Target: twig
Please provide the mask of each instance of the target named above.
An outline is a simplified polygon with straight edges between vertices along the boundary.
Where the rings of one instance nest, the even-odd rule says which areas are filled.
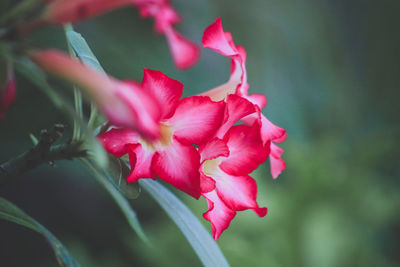
[[[70,160],[74,158],[85,157],[87,153],[81,148],[82,142],[69,142],[62,144],[54,145],[55,142],[61,137],[65,127],[62,125],[55,125],[51,131],[42,130],[38,144],[26,152],[4,163],[0,164],[0,186],[28,171],[44,163],[52,163],[57,160]]]

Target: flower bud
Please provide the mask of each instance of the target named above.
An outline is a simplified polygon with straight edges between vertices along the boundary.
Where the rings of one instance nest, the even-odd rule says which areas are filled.
[[[151,93],[144,91],[137,83],[129,81],[125,82],[117,80],[93,69],[89,68],[77,60],[71,58],[64,53],[56,50],[44,50],[46,51],[36,52],[31,55],[32,59],[42,68],[47,71],[77,84],[80,89],[93,101],[97,104],[100,109],[112,124],[118,127],[130,128],[136,130],[148,138],[152,139],[158,137],[159,133],[159,126],[158,122],[160,115],[160,107],[158,102]]]

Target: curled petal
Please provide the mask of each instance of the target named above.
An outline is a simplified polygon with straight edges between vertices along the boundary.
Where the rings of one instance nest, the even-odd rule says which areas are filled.
[[[278,140],[283,141],[286,137],[286,130],[282,128],[277,126],[270,121],[263,115],[259,109],[258,108],[257,114],[252,114],[243,118],[242,119],[242,120],[245,124],[250,125],[254,124],[256,120],[257,121],[261,124],[260,133],[262,139],[264,144],[265,144],[269,141],[273,141]]]
[[[253,95],[246,96],[246,99],[250,101],[252,103],[256,105],[261,109],[265,107],[267,103],[267,100],[265,96],[261,94],[251,94]]]
[[[191,97],[188,97],[181,100],[172,118],[166,122],[173,128],[175,138],[176,137],[184,143],[193,144],[199,144],[205,141],[213,135],[220,125],[223,118],[225,103],[223,102],[213,102],[209,97],[199,96],[195,96]]]
[[[214,138],[209,141],[199,146],[199,151],[201,158],[201,162],[202,164],[205,160],[209,160],[217,158],[221,156],[225,157],[229,156],[229,149],[225,141],[222,140],[218,138]]]
[[[129,154],[129,158],[131,169],[129,176],[126,178],[128,182],[137,182],[141,178],[150,178],[155,179],[155,176],[151,169],[152,159],[155,153],[154,151],[144,148],[140,143],[135,145],[127,145],[127,149]]]
[[[226,100],[226,105],[224,117],[224,121],[219,129],[216,134],[217,137],[222,138],[231,127],[241,119],[246,116],[255,112],[257,112],[253,104],[244,98],[237,95],[229,94]]]
[[[281,157],[284,151],[283,150],[283,149],[271,142],[271,149],[270,160],[271,174],[274,179],[276,179],[286,167],[286,165],[285,161],[281,159]]]
[[[240,211],[250,209],[252,209],[258,216],[262,217],[267,214],[267,208],[260,208],[256,201],[257,195],[257,186],[255,181],[249,176],[236,176],[230,175],[222,171],[218,171],[220,172],[214,174],[213,178],[216,182],[216,186],[217,192],[219,196],[226,205],[226,206],[235,211]]]
[[[113,129],[101,134],[97,137],[99,141],[103,146],[107,152],[117,157],[120,157],[128,153],[128,148],[125,146],[128,144],[138,144],[140,135],[135,131],[127,129]]]
[[[232,41],[232,38],[229,32],[227,35],[223,30],[221,19],[219,16],[214,23],[207,27],[203,35],[202,42],[204,48],[208,48],[213,50],[223,55],[228,57],[233,56],[238,54],[235,46]]]
[[[163,150],[156,153],[153,158],[152,167],[153,172],[161,179],[197,199],[200,197],[200,178],[199,173],[200,161],[200,157],[196,149],[190,145],[184,145],[174,138],[174,140]]]
[[[160,104],[161,110],[161,118],[166,119],[172,116],[179,102],[179,98],[181,97],[183,88],[183,84],[178,81],[171,78],[159,71],[144,69],[144,76],[141,84],[144,90],[149,91],[157,98]]]
[[[210,177],[206,175],[202,172],[200,172],[200,190],[202,194],[205,193],[209,192],[215,189],[216,187],[216,182]]]
[[[225,99],[227,95],[235,93],[241,96],[247,96],[249,86],[247,82],[247,74],[245,65],[246,59],[246,52],[243,47],[235,45],[233,41],[232,36],[229,32],[224,32],[222,26],[221,19],[217,18],[215,22],[206,29],[203,36],[203,46],[211,49],[223,55],[231,58],[231,73],[229,81],[222,85],[201,94],[210,97],[215,101],[217,101]]]
[[[200,55],[200,50],[198,46],[192,41],[184,37],[179,33],[171,27],[169,27],[165,30],[165,34],[172,56],[174,62],[176,67],[181,70],[189,68],[195,64],[198,60]]]
[[[207,220],[211,222],[212,231],[213,239],[218,240],[223,231],[224,231],[229,227],[230,223],[235,216],[236,212],[227,207],[224,202],[220,199],[215,190],[211,191],[212,192],[201,194],[206,198],[208,206],[208,211],[203,214],[203,217]]]
[[[258,167],[258,165],[265,161],[269,154],[269,146],[264,146],[259,135],[259,126],[256,123],[252,126],[240,125],[232,127],[225,136],[223,140],[227,142],[230,153],[227,158],[223,158],[219,167],[227,173],[234,175],[247,175]]]

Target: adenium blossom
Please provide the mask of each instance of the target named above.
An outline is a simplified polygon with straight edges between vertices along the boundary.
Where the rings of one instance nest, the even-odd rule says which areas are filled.
[[[247,99],[256,106],[256,112],[241,119],[243,122],[249,125],[253,125],[255,121],[259,121],[260,126],[260,134],[264,145],[270,143],[271,155],[270,154],[271,172],[273,178],[277,178],[281,172],[285,169],[285,162],[280,158],[284,150],[275,144],[285,141],[286,135],[286,131],[270,122],[261,112],[261,109],[264,108],[267,102],[265,96],[258,94],[248,95],[249,86],[247,82],[247,76],[245,64],[246,62],[246,52],[244,48],[234,43],[230,32],[224,32],[222,25],[221,19],[217,18],[214,23],[205,30],[202,41],[204,47],[211,49],[227,57],[231,57],[231,72],[230,79],[225,84],[201,94],[209,97],[216,101],[223,100],[230,94],[235,94]]]
[[[5,77],[5,81],[0,86],[0,120],[4,118],[6,112],[10,106],[11,106],[15,99],[16,93],[16,84],[11,66],[7,66],[7,69]]]
[[[184,98],[179,100],[182,94],[183,85],[179,82],[170,78],[158,71],[145,69],[141,87],[153,93],[162,105],[161,115],[159,123],[161,134],[159,138],[154,140],[147,140],[135,131],[123,128],[114,128],[102,134],[98,137],[107,151],[115,156],[120,157],[128,153],[131,166],[131,172],[127,178],[127,182],[134,182],[141,178],[154,178],[158,177],[168,183],[194,197],[199,198],[201,194],[200,185],[200,156],[197,150],[193,145],[199,145],[215,134],[216,130],[220,127],[224,113],[225,105],[224,101],[214,102],[207,96],[196,96]]]
[[[150,139],[159,138],[160,130],[158,123],[160,116],[160,108],[161,104],[153,94],[143,89],[136,83],[132,81],[120,81],[88,67],[79,61],[71,58],[65,53],[55,50],[46,50],[32,53],[31,58],[42,68],[49,72],[76,83],[80,89],[90,97],[113,125],[135,130]]]
[[[143,18],[150,17],[154,19],[155,23],[154,27],[155,31],[166,36],[175,64],[178,69],[185,69],[190,67],[197,62],[200,54],[200,50],[196,44],[189,40],[183,37],[180,33],[175,30],[173,26],[181,21],[181,19],[179,15],[172,7],[169,0],[136,0],[132,3],[140,10],[140,14]]]
[[[174,29],[174,25],[180,22],[181,18],[172,7],[168,0],[51,0],[48,4],[44,12],[36,24],[48,23],[58,25],[69,23],[75,23],[106,12],[128,5],[133,5],[138,8],[142,18],[150,17],[154,19],[155,23],[155,31],[166,36],[171,53],[175,64],[178,69],[185,69],[190,67],[196,63],[200,55],[200,51],[197,45],[193,42],[187,39]]]
[[[202,196],[206,198],[209,210],[203,214],[204,218],[211,222],[213,238],[217,240],[223,231],[228,228],[231,221],[235,216],[237,211],[252,209],[258,216],[262,217],[267,214],[267,208],[260,208],[256,201],[257,195],[257,187],[256,182],[248,175],[260,164],[266,160],[269,154],[269,143],[264,145],[259,134],[260,126],[256,120],[252,126],[244,125],[239,125],[233,126],[238,120],[256,111],[254,105],[245,99],[236,95],[232,94],[227,96],[225,114],[223,123],[215,136],[207,142],[199,146],[199,151],[201,158],[201,164],[200,168]]]

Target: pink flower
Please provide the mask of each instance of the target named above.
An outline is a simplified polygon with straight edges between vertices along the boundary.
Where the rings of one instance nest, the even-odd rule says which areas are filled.
[[[15,99],[16,93],[16,85],[13,73],[11,66],[8,66],[6,76],[6,80],[4,84],[0,87],[0,120],[4,118],[6,112],[10,106],[11,106]]]
[[[200,50],[195,43],[183,37],[180,33],[175,30],[173,26],[181,21],[180,17],[172,7],[168,0],[134,0],[133,4],[139,9],[142,18],[151,17],[155,20],[155,31],[166,36],[171,53],[176,66],[179,69],[187,69],[196,63],[200,55]]]
[[[227,229],[231,221],[235,216],[237,211],[251,209],[260,217],[266,216],[267,208],[260,208],[256,201],[257,195],[257,187],[256,183],[248,174],[257,168],[259,164],[265,161],[269,154],[269,143],[264,146],[259,134],[260,126],[256,120],[252,126],[242,125],[232,126],[241,118],[255,112],[254,106],[244,98],[232,94],[227,96],[224,124],[213,139],[199,146],[199,150],[201,158],[201,164],[200,168],[201,176],[201,188],[202,194],[207,200],[209,210],[203,215],[205,219],[211,222],[213,238],[217,240],[223,231]]]
[[[155,178],[156,176],[177,188],[196,198],[200,198],[200,176],[199,172],[200,162],[200,156],[194,144],[199,145],[211,137],[220,126],[223,118],[225,102],[212,102],[209,97],[201,96],[196,96],[179,99],[182,94],[183,85],[179,82],[170,78],[158,71],[144,69],[144,76],[141,86],[158,97],[158,102],[163,103],[159,125],[162,134],[158,139],[152,140],[143,139],[136,131],[122,128],[118,129],[112,129],[98,137],[107,151],[118,157],[128,154],[131,166],[131,173],[127,178],[127,182],[134,182],[141,178]]]
[[[132,81],[120,81],[85,66],[80,62],[59,51],[53,50],[47,50],[34,53],[30,56],[38,65],[47,71],[69,80],[77,84],[81,90],[89,96],[96,104],[113,125],[133,129],[150,139],[157,138],[161,132],[158,124],[161,114],[161,104],[153,94],[148,92]]]
[[[246,52],[243,47],[234,44],[231,33],[229,32],[224,32],[220,18],[218,18],[205,30],[202,41],[204,47],[209,48],[223,55],[231,58],[231,72],[230,79],[225,84],[201,94],[209,97],[216,101],[223,100],[230,94],[235,94],[247,99],[256,106],[256,112],[245,117],[241,120],[248,125],[253,125],[257,120],[261,126],[260,129],[260,135],[264,145],[271,143],[271,154],[270,158],[271,168],[271,173],[273,178],[277,178],[280,173],[285,169],[285,163],[281,158],[283,150],[274,143],[284,142],[286,135],[286,131],[270,122],[260,111],[267,103],[265,96],[257,94],[249,95],[248,92],[249,86],[247,82],[247,76],[245,64],[246,62]]]
[[[129,5],[135,5],[139,10],[140,14],[143,18],[150,17],[154,19],[155,23],[155,31],[166,36],[172,55],[175,64],[178,69],[187,69],[197,62],[201,51],[195,43],[187,39],[174,29],[174,25],[180,22],[181,18],[172,7],[168,0],[53,0],[48,5],[40,19],[34,23],[36,26],[45,23],[60,25],[68,23],[75,23],[114,9]]]

